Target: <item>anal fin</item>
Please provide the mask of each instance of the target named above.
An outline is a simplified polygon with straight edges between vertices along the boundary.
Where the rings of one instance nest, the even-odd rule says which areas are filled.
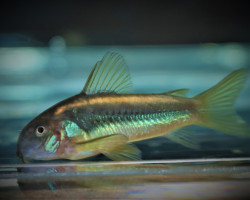
[[[200,149],[200,145],[198,139],[192,135],[192,126],[187,126],[175,131],[169,133],[164,136],[169,139],[186,147],[193,149]]]

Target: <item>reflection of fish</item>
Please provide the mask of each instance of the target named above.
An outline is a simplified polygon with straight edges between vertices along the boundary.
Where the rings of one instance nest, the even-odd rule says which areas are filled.
[[[82,163],[46,164],[38,165],[36,164],[20,165],[17,174],[9,174],[13,179],[13,176],[17,178],[19,187],[22,193],[12,187],[1,191],[1,199],[32,199],[59,199],[57,200],[66,199],[170,199],[196,199],[198,190],[202,195],[202,199],[249,199],[243,197],[249,197],[249,166],[246,159],[230,159],[226,160],[216,159],[197,160],[171,162],[166,161],[160,162],[141,161],[137,162],[119,163],[92,163]],[[211,196],[211,191],[216,191]],[[228,193],[228,188],[232,189]]]
[[[131,84],[127,67],[123,59],[119,54],[113,53],[106,53],[102,60],[97,63],[91,72],[81,93],[67,99],[53,106],[49,109],[45,111],[33,120],[25,127],[19,137],[18,146],[18,155],[25,160],[31,159],[40,160],[65,159],[75,160],[90,157],[99,154],[103,154],[113,160],[133,160],[140,159],[140,152],[131,142],[142,140],[154,137],[163,136],[188,147],[197,148],[198,146],[195,139],[190,136],[186,131],[174,132],[173,131],[192,124],[213,128],[229,134],[243,136],[249,136],[247,125],[240,117],[236,115],[233,106],[238,94],[246,80],[246,69],[241,69],[233,72],[212,88],[192,98],[185,97],[186,89],[177,90],[159,94],[119,94],[123,91],[129,88]]]

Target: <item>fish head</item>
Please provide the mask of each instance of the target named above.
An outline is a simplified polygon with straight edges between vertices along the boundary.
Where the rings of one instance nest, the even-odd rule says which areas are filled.
[[[60,140],[60,133],[61,132],[57,131],[58,125],[58,120],[55,119],[49,110],[48,110],[38,116],[25,126],[21,132],[18,139],[17,148],[17,156],[23,160],[23,162],[27,162],[31,160],[49,160],[56,157],[55,154],[59,146]]]

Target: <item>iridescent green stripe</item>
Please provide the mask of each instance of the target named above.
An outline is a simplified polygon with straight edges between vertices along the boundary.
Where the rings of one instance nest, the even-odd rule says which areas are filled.
[[[96,118],[101,121],[98,125],[93,128],[90,133],[92,139],[93,138],[115,134],[122,134],[126,135],[133,134],[143,134],[148,132],[148,129],[152,128],[156,125],[165,124],[170,124],[169,125],[174,122],[178,122],[182,123],[187,121],[190,117],[190,113],[187,109],[183,111],[178,111],[166,112],[146,114],[119,115],[112,115],[114,116],[105,115],[99,116],[101,115],[92,116],[92,121]]]
[[[77,124],[69,120],[64,121],[62,122],[62,126],[65,130],[68,137],[73,137],[78,136],[82,134],[82,131]]]
[[[84,136],[82,137],[86,140],[88,140],[88,136],[86,132],[79,127],[75,122],[68,120],[66,120],[62,122],[62,126],[64,129],[66,133],[67,137],[68,137],[71,138],[69,137]]]
[[[76,123],[69,120],[63,121],[62,126],[66,133],[67,137],[71,137],[82,136],[83,141],[86,141],[109,135],[118,134],[123,134],[127,136],[131,135],[135,135],[135,136],[139,135],[148,134],[152,131],[154,131],[155,125],[161,125],[165,124],[167,125],[177,121],[181,123],[184,122],[190,118],[190,113],[187,109],[183,111],[177,111],[165,112],[142,114],[118,114],[108,115],[94,114],[81,119],[82,125],[89,132],[87,133],[79,127]]]

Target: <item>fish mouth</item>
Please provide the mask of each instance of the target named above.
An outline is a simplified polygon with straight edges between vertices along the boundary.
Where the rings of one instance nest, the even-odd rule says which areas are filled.
[[[17,150],[16,153],[17,156],[21,159],[23,163],[29,163],[29,159],[25,158],[21,152],[22,151]]]
[[[29,155],[23,156],[23,154],[19,151],[17,149],[16,155],[21,159],[23,163],[33,163],[43,161],[49,160],[51,159],[47,156],[36,156],[36,154]]]
[[[37,155],[44,153],[44,152],[40,150],[40,144],[36,142],[33,142],[31,146],[30,143],[30,142],[26,140],[20,140],[18,143],[17,148],[16,155],[21,159],[23,163],[30,163],[31,158],[32,159],[36,159]]]

